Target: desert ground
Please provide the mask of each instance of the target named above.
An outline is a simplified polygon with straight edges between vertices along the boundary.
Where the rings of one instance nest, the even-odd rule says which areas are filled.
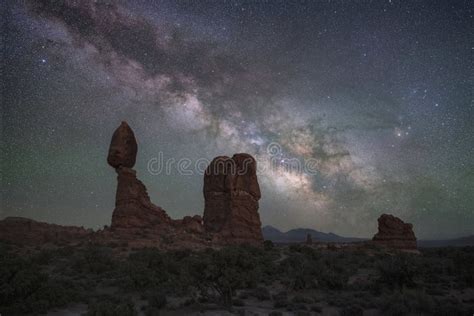
[[[56,246],[38,248],[21,246],[5,243],[0,243],[0,311],[1,315],[143,315],[471,315],[474,311],[474,247],[421,249],[417,252],[403,252],[372,246],[355,249],[298,244],[278,245],[266,240],[263,248],[244,246],[225,247],[219,250],[211,249],[197,252],[188,250],[164,252],[154,249],[133,249],[121,244],[100,245]]]

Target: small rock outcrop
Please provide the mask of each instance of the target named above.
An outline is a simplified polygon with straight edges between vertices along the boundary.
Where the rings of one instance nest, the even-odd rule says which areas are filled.
[[[238,243],[261,244],[263,241],[260,218],[258,213],[259,201],[261,195],[256,173],[256,160],[250,155],[241,153],[235,155],[231,158],[224,156],[215,157],[205,171],[203,192],[205,200],[205,206],[203,220],[205,230],[213,234],[213,240],[226,243]]]
[[[193,215],[195,216],[186,216],[181,220],[177,220],[174,222],[178,225],[188,233],[201,234],[205,232],[203,224],[202,217],[198,215]]]
[[[402,220],[392,215],[386,214],[382,214],[378,219],[378,232],[374,236],[372,241],[376,244],[397,249],[417,249],[417,240],[415,235],[413,231],[413,224],[403,222]]]

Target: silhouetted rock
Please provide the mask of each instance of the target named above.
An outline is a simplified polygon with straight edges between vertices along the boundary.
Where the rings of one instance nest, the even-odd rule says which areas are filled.
[[[312,243],[312,238],[311,234],[308,233],[306,239],[306,244],[311,245]]]
[[[141,181],[136,178],[136,172],[132,169],[124,167],[120,167],[116,169],[118,175],[117,179],[116,204],[113,212],[111,229],[124,228],[151,228],[159,224],[170,223],[171,220],[164,210],[152,203],[150,199],[145,186]]]
[[[266,226],[262,228],[262,233],[265,240],[271,240],[277,243],[301,243],[310,233],[314,241],[321,242],[337,242],[341,243],[356,242],[361,242],[367,239],[361,238],[345,237],[337,235],[333,233],[325,233],[312,229],[302,228],[298,228],[290,230],[286,232],[282,232],[276,228],[271,226]]]
[[[136,176],[136,171],[130,168],[135,164],[137,152],[137,145],[133,131],[126,122],[123,122],[115,131],[112,137],[107,160],[110,165],[115,168],[117,175],[117,184],[115,208],[112,215],[111,230],[124,229],[135,229],[152,228],[162,224],[170,224],[171,220],[164,210],[152,203],[150,199],[145,186]]]
[[[241,153],[233,155],[232,160],[235,162],[237,174],[234,178],[233,185],[233,191],[243,191],[253,196],[258,201],[261,197],[261,193],[256,174],[257,168],[255,159],[251,155],[244,153]]]
[[[136,143],[133,132],[127,123],[123,122],[113,135],[108,160],[109,164],[114,167],[118,175],[117,180],[116,203],[112,218],[111,230],[104,230],[98,233],[97,239],[101,241],[114,240],[126,240],[128,245],[132,247],[157,247],[169,249],[183,248],[187,247],[197,249],[208,245],[207,236],[204,229],[202,218],[197,215],[192,217],[187,215],[184,219],[172,220],[165,211],[151,202],[145,186],[136,176],[136,171],[128,167],[134,164],[136,153]]]
[[[374,235],[373,240],[374,243],[392,248],[403,249],[417,249],[417,243],[412,224],[405,223],[400,219],[392,215],[386,214],[382,214],[378,219],[378,232]]]
[[[180,223],[182,228],[187,232],[192,233],[200,234],[204,233],[204,228],[203,224],[202,217],[198,215],[193,215],[195,216],[186,216],[182,219]]]
[[[77,227],[70,227],[36,222],[28,219],[18,218],[10,218],[0,221],[0,239],[26,244],[40,245],[46,243],[75,243],[85,241],[101,244],[118,244],[136,248],[157,247],[164,249],[203,249],[207,247],[218,247],[228,244],[249,243],[263,245],[263,240],[258,209],[258,203],[260,192],[256,174],[256,162],[249,154],[237,154],[232,157],[216,157],[208,168],[208,172],[204,178],[205,211],[203,219],[200,215],[189,216],[176,220],[171,219],[165,211],[152,203],[145,186],[136,176],[136,171],[132,169],[136,161],[137,145],[133,131],[126,122],[122,122],[112,136],[107,160],[117,173],[117,185],[115,206],[110,227],[106,227],[96,232]]]
[[[87,241],[92,236],[93,232],[92,230],[74,226],[63,226],[35,221],[27,218],[17,217],[8,217],[3,220],[0,220],[0,240],[6,240],[14,244],[29,245],[36,245],[52,243],[53,244],[65,244],[78,243],[82,241]]]
[[[124,167],[131,168],[135,165],[137,152],[137,143],[134,134],[132,130],[126,122],[122,122],[120,126],[117,128],[113,134],[110,145],[107,160],[110,165],[115,168]]]
[[[205,206],[203,219],[205,228],[207,232],[214,234],[213,238],[216,242],[229,243],[242,243],[261,244],[263,240],[261,229],[261,224],[258,212],[258,201],[261,196],[256,174],[256,162],[254,158],[247,154],[235,154],[232,158],[221,156],[215,158],[207,168],[204,178],[204,186],[203,191],[205,199]]]

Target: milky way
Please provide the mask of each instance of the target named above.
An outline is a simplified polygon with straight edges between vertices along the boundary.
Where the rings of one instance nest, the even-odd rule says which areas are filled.
[[[367,237],[375,233],[377,216],[389,212],[413,223],[420,238],[446,238],[474,233],[474,104],[472,100],[472,5],[467,1],[432,2],[366,1],[257,1],[7,1],[3,3],[2,48],[3,55],[2,142],[2,216],[24,216],[43,221],[97,228],[109,223],[114,204],[115,174],[105,161],[111,134],[123,119],[134,129],[139,145],[137,170],[154,203],[163,207],[174,218],[203,212],[202,175],[195,165],[219,155],[247,152],[257,157],[262,196],[260,211],[262,222],[283,229],[307,227],[343,235]],[[191,165],[184,173],[175,163],[157,173],[149,165],[160,158],[164,162],[187,160]]]

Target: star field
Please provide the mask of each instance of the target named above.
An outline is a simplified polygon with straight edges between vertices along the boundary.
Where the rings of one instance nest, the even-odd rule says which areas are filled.
[[[162,206],[173,218],[203,213],[202,174],[182,174],[175,166],[157,175],[149,171],[149,161],[161,154],[165,161],[187,158],[193,167],[198,160],[245,151],[257,157],[262,195],[259,212],[263,223],[284,229],[307,227],[348,236],[370,237],[376,230],[376,218],[385,211],[412,223],[419,238],[450,238],[474,233],[474,103],[472,97],[472,38],[473,8],[469,1],[293,1],[58,1],[25,1],[3,1],[2,64],[2,202],[0,217],[23,216],[43,221],[97,228],[109,224],[114,204],[116,174],[105,162],[112,131],[125,119],[135,131],[139,147],[136,169],[155,204]],[[294,168],[299,162],[311,165],[311,172]]]

